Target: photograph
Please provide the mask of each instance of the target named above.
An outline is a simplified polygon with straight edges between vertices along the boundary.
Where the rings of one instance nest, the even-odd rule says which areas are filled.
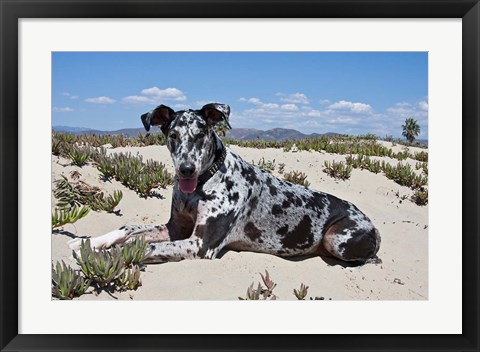
[[[83,351],[123,350],[328,351],[479,351],[478,291],[479,265],[478,207],[479,97],[480,80],[479,41],[480,0],[445,1],[441,0],[257,1],[179,1],[91,0],[23,1],[0,0],[2,38],[0,42],[0,133],[1,284],[0,351],[74,350]]]
[[[51,53],[52,86],[51,95],[51,300],[136,300],[217,300],[429,301],[428,145],[429,125],[428,85],[429,53],[425,51],[356,52],[246,51],[127,52],[55,51]]]

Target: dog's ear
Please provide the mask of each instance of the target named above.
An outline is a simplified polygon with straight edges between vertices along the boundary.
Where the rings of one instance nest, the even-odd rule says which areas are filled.
[[[199,112],[201,116],[202,116],[209,125],[213,126],[221,121],[225,122],[229,129],[232,129],[229,123],[230,107],[225,104],[213,103],[209,103],[211,104],[204,105]]]
[[[150,130],[150,126],[160,126],[162,130],[173,120],[174,110],[169,107],[164,105],[160,105],[150,112],[141,115],[141,120],[147,132]]]

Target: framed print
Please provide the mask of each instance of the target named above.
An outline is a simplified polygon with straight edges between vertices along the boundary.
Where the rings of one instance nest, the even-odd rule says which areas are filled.
[[[1,1],[1,219],[1,350],[213,350],[360,350],[369,349],[478,351],[478,228],[479,1],[353,1],[259,2],[205,1],[155,2],[115,1],[18,1]],[[154,242],[148,246],[150,258],[162,261],[198,256],[213,259],[140,266],[143,287],[135,291],[134,265],[125,264],[126,255],[115,250],[99,252],[110,258],[122,255],[123,266],[115,276],[92,274],[82,267],[89,293],[69,301],[76,293],[55,291],[61,260],[74,265],[71,248],[79,258],[88,252],[82,240],[88,236],[100,246],[128,239],[130,224],[166,224],[172,202],[172,217],[196,206],[205,218],[192,229],[205,246],[188,237],[174,238],[185,227],[150,227],[148,231],[185,242]],[[152,147],[144,156],[165,164],[173,174],[166,190],[143,185],[130,174],[127,182],[108,174],[105,164],[119,138],[126,142],[124,151],[145,153],[146,138],[160,138],[165,145]],[[347,234],[344,245],[336,237],[323,247],[337,259],[281,259],[285,251],[311,255],[309,244],[316,221],[326,221],[328,213],[298,215],[315,208],[308,198],[326,197],[322,204],[337,204],[333,209],[345,208],[345,228],[334,218],[329,226]],[[232,154],[218,144],[200,149],[212,152],[211,176],[203,179],[202,164],[176,159],[175,149],[186,139],[193,151],[223,122],[227,137],[240,128],[256,135],[241,145],[228,141]],[[266,190],[269,207],[259,220],[242,223],[231,240],[217,233],[228,233],[241,216],[217,215],[218,209],[241,202],[246,182]],[[133,136],[104,139],[92,152],[99,167],[75,168],[69,163],[81,162],[82,145],[93,144],[97,131],[78,138],[64,134],[61,125],[110,131],[138,127]],[[202,189],[207,200],[207,182],[234,159],[240,154],[238,176],[222,177],[228,197],[206,208],[205,203],[179,200]],[[88,209],[102,209],[66,226],[57,211],[76,211],[81,198],[68,199],[71,208],[59,207],[61,180],[84,198],[89,197]],[[361,263],[376,261],[368,268],[343,263],[357,258],[360,245],[350,248],[347,243],[361,227],[376,242]],[[311,153],[317,146],[280,143],[278,126],[303,135],[325,133],[320,153]],[[346,133],[371,140],[363,151],[371,158],[357,158],[342,149]],[[250,150],[251,143],[264,143],[269,132],[277,149]],[[196,121],[200,131],[182,134],[180,122]],[[229,242],[236,249],[265,253],[220,252],[222,243]],[[309,189],[277,181],[269,174],[302,183]],[[328,191],[349,203],[312,192],[310,188]],[[265,171],[254,175],[244,170],[251,162]],[[248,195],[243,211],[259,207]],[[408,147],[399,146],[391,136],[408,139]],[[282,241],[267,240],[272,227]],[[276,302],[244,302],[256,297]],[[279,192],[285,195],[284,203],[275,204]],[[283,218],[286,207],[299,210]],[[250,286],[253,271],[260,286]],[[351,168],[344,170],[334,163],[340,161]],[[411,146],[415,138],[427,145]],[[52,222],[60,225],[50,236]],[[307,300],[298,303],[303,289]],[[403,161],[410,171],[399,171]],[[284,164],[280,175],[275,164]],[[62,145],[69,152],[54,151]],[[219,185],[210,190],[221,193]]]

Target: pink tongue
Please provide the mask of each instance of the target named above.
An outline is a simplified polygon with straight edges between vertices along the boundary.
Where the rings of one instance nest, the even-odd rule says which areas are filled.
[[[195,191],[198,181],[197,177],[193,179],[179,179],[179,187],[182,192],[187,193],[191,193]]]

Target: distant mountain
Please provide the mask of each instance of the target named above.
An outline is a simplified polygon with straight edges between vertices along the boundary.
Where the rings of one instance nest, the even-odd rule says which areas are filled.
[[[64,132],[71,133],[77,135],[83,134],[87,134],[106,135],[106,134],[113,135],[123,135],[129,137],[136,137],[140,133],[145,134],[145,128],[130,128],[112,131],[105,131],[92,129],[81,127],[56,126],[52,126],[52,130],[58,132]]]
[[[251,135],[254,135],[259,132],[264,132],[257,129],[249,128],[231,128],[233,129],[227,131],[226,135],[227,137],[239,140],[243,140],[247,137]]]
[[[257,139],[264,140],[292,140],[297,139],[312,138],[321,136],[326,135],[331,136],[340,134],[329,132],[331,133],[321,134],[314,133],[308,135],[293,129],[276,128],[266,131],[254,129],[247,129],[235,128],[228,131],[226,136],[232,138],[239,140],[253,140]]]
[[[89,131],[93,131],[94,130],[87,128],[83,127],[79,127],[61,126],[54,126],[51,128],[55,131],[60,132],[66,132],[75,134],[80,133],[84,133]]]

